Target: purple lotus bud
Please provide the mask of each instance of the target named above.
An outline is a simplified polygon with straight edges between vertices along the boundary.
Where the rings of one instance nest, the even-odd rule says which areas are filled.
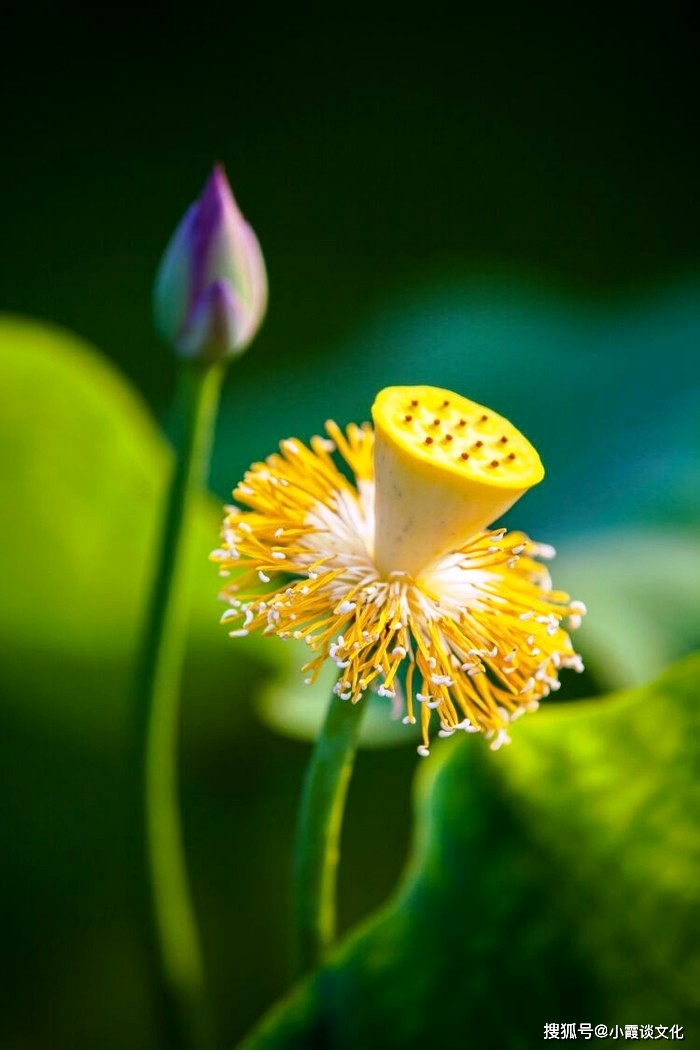
[[[216,165],[199,199],[189,208],[174,234],[160,264],[154,291],[155,319],[158,331],[184,358],[211,361],[242,352],[252,340],[262,321],[267,306],[267,279],[264,261],[255,233],[241,215],[222,167]]]

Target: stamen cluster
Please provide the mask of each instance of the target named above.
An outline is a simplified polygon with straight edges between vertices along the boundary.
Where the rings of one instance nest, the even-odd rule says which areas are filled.
[[[577,627],[586,607],[552,588],[548,571],[539,559],[552,557],[553,549],[506,530],[480,530],[457,549],[442,553],[416,571],[379,567],[375,557],[375,513],[374,432],[369,425],[350,425],[345,432],[329,421],[326,437],[314,437],[308,447],[294,438],[281,443],[280,452],[253,466],[233,494],[238,505],[227,508],[220,548],[211,555],[229,581],[222,596],[230,605],[222,618],[234,638],[256,631],[306,641],[311,657],[302,669],[313,683],[327,657],[334,660],[341,673],[335,691],[342,701],[358,702],[369,689],[390,699],[408,725],[420,720],[422,735],[419,753],[428,755],[430,722],[437,719],[441,737],[460,731],[485,734],[494,749],[509,741],[509,725],[559,686],[560,669],[583,670],[564,625]],[[355,476],[353,485],[338,468],[332,455],[337,451]],[[495,441],[506,446],[500,425]]]

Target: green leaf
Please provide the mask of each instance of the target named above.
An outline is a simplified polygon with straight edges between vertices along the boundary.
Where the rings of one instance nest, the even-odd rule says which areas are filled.
[[[24,716],[111,747],[121,739],[129,724],[131,678],[149,587],[165,488],[172,463],[170,450],[140,398],[106,360],[72,334],[25,320],[6,317],[0,320],[0,448],[0,487],[4,508],[0,520],[0,569],[3,581],[0,628],[4,643],[3,673],[5,700]],[[218,672],[222,703],[231,708],[231,686],[244,690],[251,665],[273,666],[278,652],[257,638],[235,647],[218,624],[220,582],[207,554],[217,543],[221,511],[211,498],[202,496],[191,538],[194,588],[191,629],[192,659],[203,667],[209,682]]]
[[[684,1025],[687,1035],[697,1021],[700,964],[697,866],[700,855],[700,834],[697,824],[697,710],[700,656],[682,662],[652,684],[600,701],[550,707],[517,725],[512,746],[494,754],[473,740],[449,741],[423,766],[418,782],[418,838],[405,882],[396,899],[338,951],[323,970],[303,983],[244,1044],[249,1049],[322,1045],[344,1048],[524,1048],[540,1045],[545,1022]]]
[[[700,539],[695,532],[647,527],[608,531],[568,544],[554,563],[552,571],[558,585],[586,603],[589,611],[575,637],[576,647],[584,654],[587,668],[604,688],[619,688],[640,684],[659,674],[668,664],[700,647]]]

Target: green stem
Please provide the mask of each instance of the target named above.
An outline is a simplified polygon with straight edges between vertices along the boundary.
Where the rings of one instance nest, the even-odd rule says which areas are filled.
[[[336,933],[336,878],[340,852],[340,838],[345,800],[354,762],[366,700],[356,705],[333,696],[307,771],[302,794],[295,844],[293,883],[294,968],[297,977],[319,966],[333,943]]]
[[[170,1050],[205,1050],[214,1042],[205,999],[205,980],[198,931],[190,894],[183,842],[178,793],[179,693],[185,646],[190,590],[188,547],[194,506],[207,477],[214,425],[223,372],[221,366],[186,362],[180,365],[176,402],[180,433],[175,437],[176,457],[159,546],[159,561],[154,583],[138,685],[138,725],[142,794],[141,845],[148,889],[147,909],[152,963],[164,1016],[166,1042]]]

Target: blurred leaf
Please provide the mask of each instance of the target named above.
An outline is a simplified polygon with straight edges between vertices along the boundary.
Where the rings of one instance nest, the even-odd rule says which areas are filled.
[[[640,684],[660,673],[668,664],[700,647],[700,539],[697,534],[674,529],[637,529],[611,530],[567,544],[554,563],[553,572],[557,584],[585,602],[589,612],[575,638],[576,646],[585,655],[587,667],[604,688],[618,688]]]
[[[3,674],[6,702],[52,726],[114,742],[128,721],[130,676],[151,576],[160,512],[171,462],[170,451],[139,397],[106,360],[73,335],[26,320],[0,319],[0,483],[5,510],[0,519],[0,565],[4,586],[0,623],[4,644]],[[191,542],[195,586],[191,640],[196,659],[214,661],[226,682],[234,682],[234,669],[245,679],[251,661],[273,665],[277,651],[252,638],[246,646],[231,646],[218,622],[217,594],[220,582],[206,557],[218,538],[220,512],[211,499],[202,497]]]
[[[10,453],[2,458],[2,491],[10,513],[2,516],[2,548],[12,601],[0,609],[3,630],[11,630],[15,637],[51,649],[102,652],[120,643],[124,629],[133,630],[133,598],[143,583],[148,542],[153,539],[155,502],[163,493],[169,456],[143,405],[107,362],[71,335],[27,321],[4,319],[0,324],[0,343],[2,447]]]
[[[284,677],[276,679],[256,694],[256,707],[261,718],[269,728],[297,740],[315,741],[321,728],[338,674],[338,669],[332,661],[327,661],[314,685],[305,685],[299,669],[308,657],[308,648],[302,643],[286,642],[288,670]],[[417,744],[420,739],[417,727],[408,727],[401,722],[405,709],[401,700],[400,709],[392,710],[392,702],[371,692],[361,701],[370,705],[363,719],[359,746],[377,748]]]
[[[549,708],[518,725],[512,747],[494,754],[470,740],[450,741],[423,768],[418,783],[418,840],[408,876],[396,900],[343,946],[324,969],[301,985],[245,1044],[250,1048],[325,1046],[381,1048],[442,1047],[525,1048],[540,1044],[545,1022],[684,1025],[687,1031],[697,1019],[700,952],[697,941],[699,832],[697,825],[697,702],[700,657],[695,656],[674,667],[653,684],[605,700]]]

